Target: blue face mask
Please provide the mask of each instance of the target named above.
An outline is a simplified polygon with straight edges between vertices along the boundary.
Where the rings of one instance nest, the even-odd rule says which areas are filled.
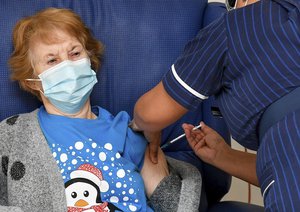
[[[42,83],[44,94],[48,99],[56,108],[65,113],[70,114],[74,114],[80,111],[88,99],[93,88],[93,87],[97,82],[96,74],[91,68],[90,60],[88,58],[84,58],[76,61],[71,61],[67,60],[60,63],[38,75]]]

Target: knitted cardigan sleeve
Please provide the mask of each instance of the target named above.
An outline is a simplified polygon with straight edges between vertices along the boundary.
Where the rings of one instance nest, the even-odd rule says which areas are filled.
[[[15,133],[13,125],[14,125],[18,117],[19,116],[14,116],[2,121],[0,124],[0,162],[1,166],[0,175],[0,211],[5,212],[22,212],[23,210],[19,207],[9,206],[8,200],[7,183],[7,177],[8,179],[10,173],[8,169],[9,158],[10,148],[12,145],[13,140],[12,137],[15,136]]]
[[[67,211],[65,191],[63,180],[59,169],[46,140],[40,128],[37,116],[38,109],[32,112],[18,115],[8,118],[0,123],[0,162],[1,166],[0,173],[0,211],[8,212],[31,211],[50,211],[63,212]]]

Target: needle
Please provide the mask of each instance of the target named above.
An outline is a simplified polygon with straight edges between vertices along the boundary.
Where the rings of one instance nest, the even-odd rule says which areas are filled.
[[[182,134],[179,136],[168,142],[161,146],[161,148],[164,148],[177,141],[186,135],[185,134],[184,132],[183,134]],[[201,124],[199,124],[199,125],[194,127],[193,130],[200,129],[201,128]]]

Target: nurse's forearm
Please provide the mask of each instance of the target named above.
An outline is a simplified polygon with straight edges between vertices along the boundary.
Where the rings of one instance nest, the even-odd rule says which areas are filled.
[[[134,111],[134,120],[137,127],[144,131],[156,132],[161,130],[176,121],[183,115],[188,111],[186,109],[175,101],[173,98],[168,95],[163,86],[161,81],[159,84],[139,98],[135,106]]]
[[[259,186],[259,185],[256,173],[256,154],[235,150],[230,148],[230,150],[223,153],[223,156],[219,157],[218,156],[219,160],[217,158],[214,165],[231,175],[257,186]]]

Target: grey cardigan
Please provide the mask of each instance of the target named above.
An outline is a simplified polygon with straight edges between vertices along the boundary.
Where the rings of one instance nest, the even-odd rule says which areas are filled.
[[[1,164],[0,177],[0,212],[17,212],[21,211],[40,212],[46,211],[65,212],[67,211],[64,183],[60,172],[55,160],[39,125],[37,115],[37,110],[30,113],[14,116],[5,120],[0,123],[0,160]],[[156,211],[198,211],[201,189],[201,178],[200,174],[196,168],[184,162],[169,158],[167,159],[171,169],[172,176],[164,180],[157,188],[150,199]],[[178,192],[177,196],[173,194]]]

